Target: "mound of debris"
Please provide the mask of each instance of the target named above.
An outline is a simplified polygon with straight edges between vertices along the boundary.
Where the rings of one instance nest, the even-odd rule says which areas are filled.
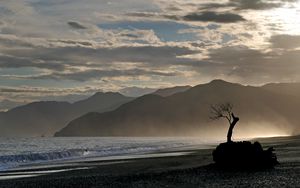
[[[228,142],[219,144],[213,152],[213,159],[217,166],[232,169],[258,169],[271,168],[278,164],[277,158],[275,153],[273,153],[274,150],[272,146],[266,150],[264,150],[259,142],[252,143],[248,141],[244,141],[240,142]]]

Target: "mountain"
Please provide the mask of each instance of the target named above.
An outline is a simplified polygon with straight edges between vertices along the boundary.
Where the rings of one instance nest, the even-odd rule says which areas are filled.
[[[79,101],[74,103],[65,102],[49,101],[35,102],[22,106],[14,108],[6,112],[2,112],[0,115],[0,129],[1,127],[0,135],[9,137],[14,136],[20,136],[24,137],[31,136],[49,136],[54,134],[58,130],[62,128],[70,121],[76,118],[89,112],[97,112],[99,113],[107,111],[116,109],[121,105],[134,99],[133,98],[124,96],[118,93],[114,93],[110,92],[106,93],[100,93],[100,92],[84,100]]]
[[[49,95],[35,96],[35,100],[38,101],[55,101],[64,102],[68,102],[72,103],[81,100],[83,100],[89,97],[89,95],[87,94],[67,94],[65,95],[58,95],[60,96],[54,95]],[[30,99],[24,100],[19,100],[5,99],[1,101],[0,102],[0,111],[7,111],[16,107],[25,105],[29,103]]]
[[[153,88],[149,88],[145,87],[144,88],[136,87],[128,87],[124,88],[118,91],[122,94],[126,96],[134,97],[138,97],[148,94],[155,92],[158,89]]]
[[[76,110],[80,112],[86,112],[84,113],[91,112],[102,112],[109,111],[113,110],[117,108],[121,105],[134,99],[135,98],[129,97],[127,97],[119,93],[110,92],[102,93],[104,92],[99,92],[84,100],[83,100],[73,103],[74,110]]]
[[[191,88],[191,86],[175,86],[177,87],[164,88],[160,89],[150,88],[145,87],[145,88],[134,87],[130,87],[124,88],[119,91],[120,93],[126,96],[137,97],[138,97],[149,94],[153,94],[163,96],[169,96],[179,92],[187,91],[186,90]]]
[[[57,136],[200,136],[204,138],[218,137],[223,138],[228,127],[225,120],[212,121],[209,119],[210,113],[210,105],[219,103],[228,102],[233,103],[235,114],[240,117],[240,121],[235,129],[235,135],[240,137],[257,136],[263,136],[281,134],[295,134],[300,132],[299,125],[300,119],[299,115],[300,103],[300,96],[292,96],[281,93],[270,91],[262,87],[243,86],[243,85],[226,82],[222,80],[215,80],[209,83],[198,85],[183,92],[177,93],[170,96],[164,97],[157,95],[145,95],[123,105],[113,111],[102,113],[89,113],[78,118],[72,121],[64,128],[55,134]]]
[[[165,97],[178,93],[183,92],[191,88],[191,86],[177,86],[175,87],[169,88],[159,89],[152,93],[152,94],[161,96]]]

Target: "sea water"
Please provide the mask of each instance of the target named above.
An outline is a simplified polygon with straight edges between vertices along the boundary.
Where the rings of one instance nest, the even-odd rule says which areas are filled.
[[[99,160],[104,159],[114,159],[130,157],[141,155],[157,153],[167,153],[171,151],[180,151],[192,149],[204,149],[213,147],[214,143],[202,140],[198,138],[144,138],[140,137],[136,138],[105,137],[65,137],[54,137],[52,138],[0,138],[0,171],[5,171],[20,167],[20,166],[38,164],[44,164],[62,161],[82,160],[96,158]]]
[[[113,160],[143,157],[166,156],[173,156],[179,153],[183,153],[187,151],[198,149],[213,149],[220,141],[206,141],[198,137],[184,138],[172,137],[174,138],[148,137],[64,137],[51,137],[49,138],[0,138],[0,171],[4,172],[11,170],[31,167],[39,165],[45,165],[70,162],[78,161],[76,162],[91,160]],[[258,139],[264,147],[274,146],[278,157],[281,162],[300,162],[300,136],[295,137],[285,137]]]

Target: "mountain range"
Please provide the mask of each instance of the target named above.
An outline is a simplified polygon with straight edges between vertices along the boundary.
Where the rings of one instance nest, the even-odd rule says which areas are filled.
[[[161,96],[153,94],[142,96],[124,104],[112,111],[102,113],[96,112],[89,113],[73,120],[65,127],[56,133],[55,136],[200,136],[204,138],[218,137],[222,138],[226,133],[228,126],[226,120],[213,121],[209,119],[211,105],[229,102],[233,104],[235,116],[240,117],[240,121],[235,129],[235,135],[240,137],[257,136],[267,136],[287,134],[299,134],[300,130],[299,124],[300,120],[299,112],[300,108],[300,84],[295,83],[277,84],[268,84],[260,87],[246,86],[221,80],[215,80],[206,84],[201,84],[171,95],[165,96]]]
[[[119,93],[109,92],[98,92],[92,96],[74,103],[57,101],[40,101],[31,103],[14,108],[6,112],[0,112],[0,136],[13,137],[15,136],[26,137],[53,136],[53,134],[61,129],[65,126],[72,120],[81,116],[89,112],[95,112],[100,113],[114,110],[123,104],[129,102],[136,98],[125,96]],[[157,95],[169,96],[177,92],[181,92],[189,88],[187,86],[181,87],[168,88],[157,90]]]
[[[170,96],[177,93],[183,92],[191,88],[191,86],[187,86],[189,85],[185,86],[178,86],[169,88],[159,89],[152,93],[152,94],[157,95],[164,97]]]
[[[47,101],[34,102],[29,104],[17,107],[5,112],[0,113],[0,129],[1,127],[0,135],[3,136],[10,136],[8,137],[17,136],[25,137],[32,136],[51,136],[58,130],[62,128],[70,121],[86,113],[91,112],[96,112],[100,113],[106,111],[113,110],[121,105],[134,99],[134,98],[124,96],[118,93],[114,93],[110,92],[106,93],[99,92],[88,98],[87,99],[72,103],[67,102]]]

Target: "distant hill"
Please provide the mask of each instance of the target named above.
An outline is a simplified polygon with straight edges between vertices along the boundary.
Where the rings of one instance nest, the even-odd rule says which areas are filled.
[[[186,91],[186,90],[191,88],[191,86],[176,86],[174,87],[157,89],[153,88],[149,88],[145,87],[145,88],[134,87],[130,87],[124,88],[119,91],[120,93],[126,96],[137,97],[138,97],[149,94],[153,94],[163,96],[163,97],[172,95],[176,93]]]
[[[131,97],[127,97],[119,93],[110,92],[102,93],[104,92],[99,92],[84,100],[83,100],[76,102],[72,105],[74,109],[80,112],[102,112],[109,111],[113,110],[117,108],[121,105],[135,99]]]
[[[149,88],[145,87],[146,88],[134,87],[128,87],[124,88],[118,91],[122,94],[126,96],[133,97],[138,97],[148,94],[155,92],[158,89],[153,88]]]
[[[76,118],[89,112],[97,112],[99,113],[116,109],[121,105],[134,99],[133,98],[124,96],[118,93],[113,93],[111,92],[105,93],[100,92],[84,100],[79,101],[74,103],[63,102],[49,101],[35,102],[22,106],[14,108],[6,112],[0,113],[0,136],[5,136],[9,137],[14,136],[20,136],[24,137],[31,136],[49,136],[54,134],[58,130],[62,128],[70,121]]]
[[[153,94],[165,97],[178,93],[183,92],[191,88],[191,86],[177,86],[175,87],[162,89],[158,89],[158,90],[152,93]]]
[[[146,95],[138,98],[121,106],[114,111],[102,113],[89,113],[78,118],[72,121],[64,128],[60,131],[56,133],[56,136],[202,136],[203,138],[220,137],[224,136],[228,126],[226,121],[222,120],[216,121],[209,120],[210,110],[210,106],[217,103],[230,102],[234,105],[234,110],[236,114],[241,120],[236,127],[234,135],[238,135],[242,137],[257,135],[266,136],[266,135],[299,133],[299,126],[300,118],[299,114],[300,106],[300,96],[291,96],[284,93],[275,92],[262,87],[243,86],[243,85],[231,83],[220,80],[215,80],[209,83],[198,85],[182,92],[165,97],[154,95]]]

